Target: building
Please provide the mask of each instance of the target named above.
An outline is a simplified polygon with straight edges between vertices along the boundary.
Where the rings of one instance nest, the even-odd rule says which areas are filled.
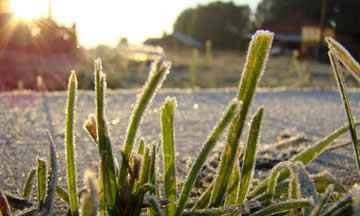
[[[143,43],[146,45],[160,46],[164,48],[165,49],[169,49],[190,48],[204,48],[204,47],[203,43],[199,41],[188,35],[182,33],[176,32],[175,33],[168,35],[166,35],[161,38],[154,38],[148,39]]]
[[[285,53],[291,54],[293,50],[298,50],[301,55],[312,55],[314,49],[319,45],[320,41],[320,24],[310,18],[305,16],[300,13],[296,12],[291,12],[271,22],[264,26],[264,28],[274,32],[275,36],[274,46],[278,46]],[[335,36],[335,30],[329,26],[324,29],[324,36]]]
[[[33,89],[37,89],[36,81],[38,76],[41,76],[49,90],[56,90],[66,88],[67,77],[71,69],[73,69],[79,58],[79,49],[77,49],[77,38],[76,25],[74,24],[70,27],[61,25],[51,18],[51,7],[49,7],[49,16],[31,20],[19,20],[15,18],[10,8],[10,0],[0,0],[0,75],[3,79],[0,79],[0,91],[5,91],[19,88]]]

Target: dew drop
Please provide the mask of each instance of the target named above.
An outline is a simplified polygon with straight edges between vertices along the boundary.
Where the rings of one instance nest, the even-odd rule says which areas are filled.
[[[113,120],[110,122],[114,125],[116,125],[121,121],[119,120],[121,119],[117,118]]]

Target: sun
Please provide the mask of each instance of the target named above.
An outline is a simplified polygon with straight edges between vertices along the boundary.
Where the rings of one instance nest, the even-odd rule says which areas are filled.
[[[42,0],[11,0],[11,2],[10,7],[15,16],[15,17],[25,19],[31,19],[38,18],[47,14],[47,7],[48,5],[46,1]]]

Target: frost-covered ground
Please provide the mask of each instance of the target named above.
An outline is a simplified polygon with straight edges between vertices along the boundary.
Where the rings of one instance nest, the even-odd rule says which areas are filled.
[[[66,96],[66,92],[50,93],[43,98],[40,94],[28,92],[21,93],[0,93],[0,160],[0,176],[1,188],[14,192],[21,189],[28,171],[32,167],[36,166],[36,156],[47,158],[48,148],[45,132],[49,128],[54,131],[56,142],[60,172],[60,184],[64,186],[65,163],[64,142],[64,129]],[[296,91],[261,91],[257,93],[250,114],[254,113],[257,107],[263,105],[265,108],[260,145],[269,144],[277,142],[277,137],[287,128],[310,139],[315,139],[325,136],[332,131],[346,123],[346,118],[338,91],[322,90],[305,91],[298,90]],[[160,115],[159,110],[166,96],[176,97],[178,105],[175,116],[175,137],[177,156],[178,161],[196,155],[209,132],[219,118],[226,105],[237,93],[233,90],[201,90],[192,92],[183,90],[162,90],[155,98],[151,106],[146,113],[139,135],[145,138],[146,143],[160,142]],[[97,170],[97,163],[98,155],[97,148],[82,128],[82,124],[90,113],[95,112],[93,91],[80,91],[76,119],[76,143],[78,175],[78,181],[82,182],[83,173],[86,168]],[[113,154],[119,159],[119,151],[122,146],[131,109],[136,101],[137,91],[108,91],[106,113],[108,118],[113,146]],[[355,178],[345,178],[342,182],[349,184],[359,180],[357,172],[352,172],[356,167],[351,146],[332,152],[328,152],[309,168],[311,172],[319,172],[329,167],[334,175],[341,178],[345,174]],[[350,97],[353,106],[354,118],[360,120],[360,92],[351,92]],[[246,128],[241,140],[246,140],[248,128]]]

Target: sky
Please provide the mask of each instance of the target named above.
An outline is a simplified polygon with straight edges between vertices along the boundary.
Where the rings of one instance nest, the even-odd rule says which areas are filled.
[[[99,43],[113,45],[117,43],[121,37],[127,37],[130,43],[141,43],[149,37],[160,37],[164,32],[171,33],[173,24],[178,15],[186,8],[195,7],[199,4],[206,4],[214,1],[206,0],[132,0],[75,0],[51,0],[53,18],[59,22],[69,25],[76,21],[80,44],[87,47],[95,46]],[[48,11],[48,0],[11,0],[12,9],[17,17],[21,17],[29,19],[47,15]],[[248,4],[254,11],[259,0],[234,0],[236,5]]]

